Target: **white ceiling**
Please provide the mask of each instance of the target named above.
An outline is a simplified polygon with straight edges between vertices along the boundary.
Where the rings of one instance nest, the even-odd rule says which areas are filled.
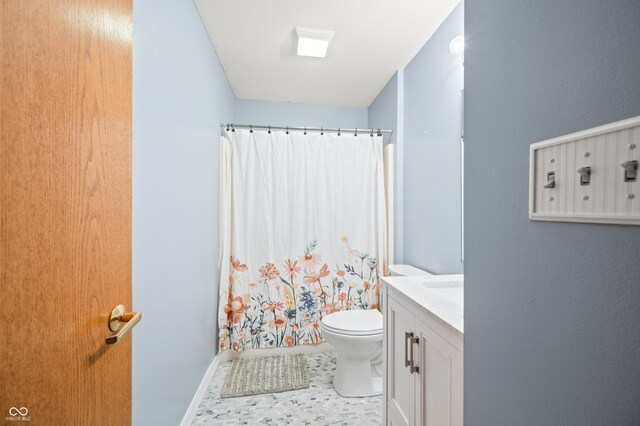
[[[312,104],[368,107],[396,70],[405,67],[453,9],[460,0],[195,0],[211,40],[237,98]],[[336,31],[325,58],[300,57],[296,55],[295,26]]]

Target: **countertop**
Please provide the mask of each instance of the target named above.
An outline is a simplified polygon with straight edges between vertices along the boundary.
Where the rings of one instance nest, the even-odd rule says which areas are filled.
[[[464,334],[464,322],[463,318],[464,306],[463,294],[464,290],[464,275],[458,275],[419,276],[411,277],[382,277],[383,282],[388,286],[408,297],[459,332]]]

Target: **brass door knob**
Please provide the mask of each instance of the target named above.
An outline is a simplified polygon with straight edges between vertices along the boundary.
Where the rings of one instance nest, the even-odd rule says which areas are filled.
[[[142,316],[141,312],[126,312],[126,309],[124,305],[120,304],[115,307],[111,312],[108,325],[110,330],[117,333],[106,338],[106,344],[114,344],[120,341],[140,320]]]

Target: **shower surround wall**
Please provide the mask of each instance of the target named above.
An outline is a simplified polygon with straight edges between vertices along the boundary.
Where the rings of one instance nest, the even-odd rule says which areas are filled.
[[[133,425],[178,425],[215,354],[217,329],[216,317],[218,269],[218,140],[221,121],[234,121],[234,96],[192,1],[177,0],[136,0],[134,4],[133,65],[133,309],[143,312],[143,318],[132,334],[133,344]]]
[[[465,418],[472,425],[637,425],[640,418],[640,367],[640,227],[530,221],[528,217],[529,147],[531,143],[639,115],[640,35],[640,3],[636,0],[605,2],[598,0],[556,1],[466,0],[465,117],[465,241]]]

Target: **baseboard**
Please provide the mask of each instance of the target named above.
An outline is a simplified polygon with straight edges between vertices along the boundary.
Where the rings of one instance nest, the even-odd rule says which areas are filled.
[[[214,357],[203,378],[179,426],[191,426],[196,416],[198,408],[202,400],[213,377],[215,372],[221,361],[221,354],[219,353]]]
[[[286,347],[251,349],[247,349],[240,352],[235,352],[228,349],[218,354],[217,357],[220,357],[220,361],[226,361],[244,358],[282,355],[291,354],[311,354],[334,351],[333,347],[326,342],[314,345],[303,345]]]

